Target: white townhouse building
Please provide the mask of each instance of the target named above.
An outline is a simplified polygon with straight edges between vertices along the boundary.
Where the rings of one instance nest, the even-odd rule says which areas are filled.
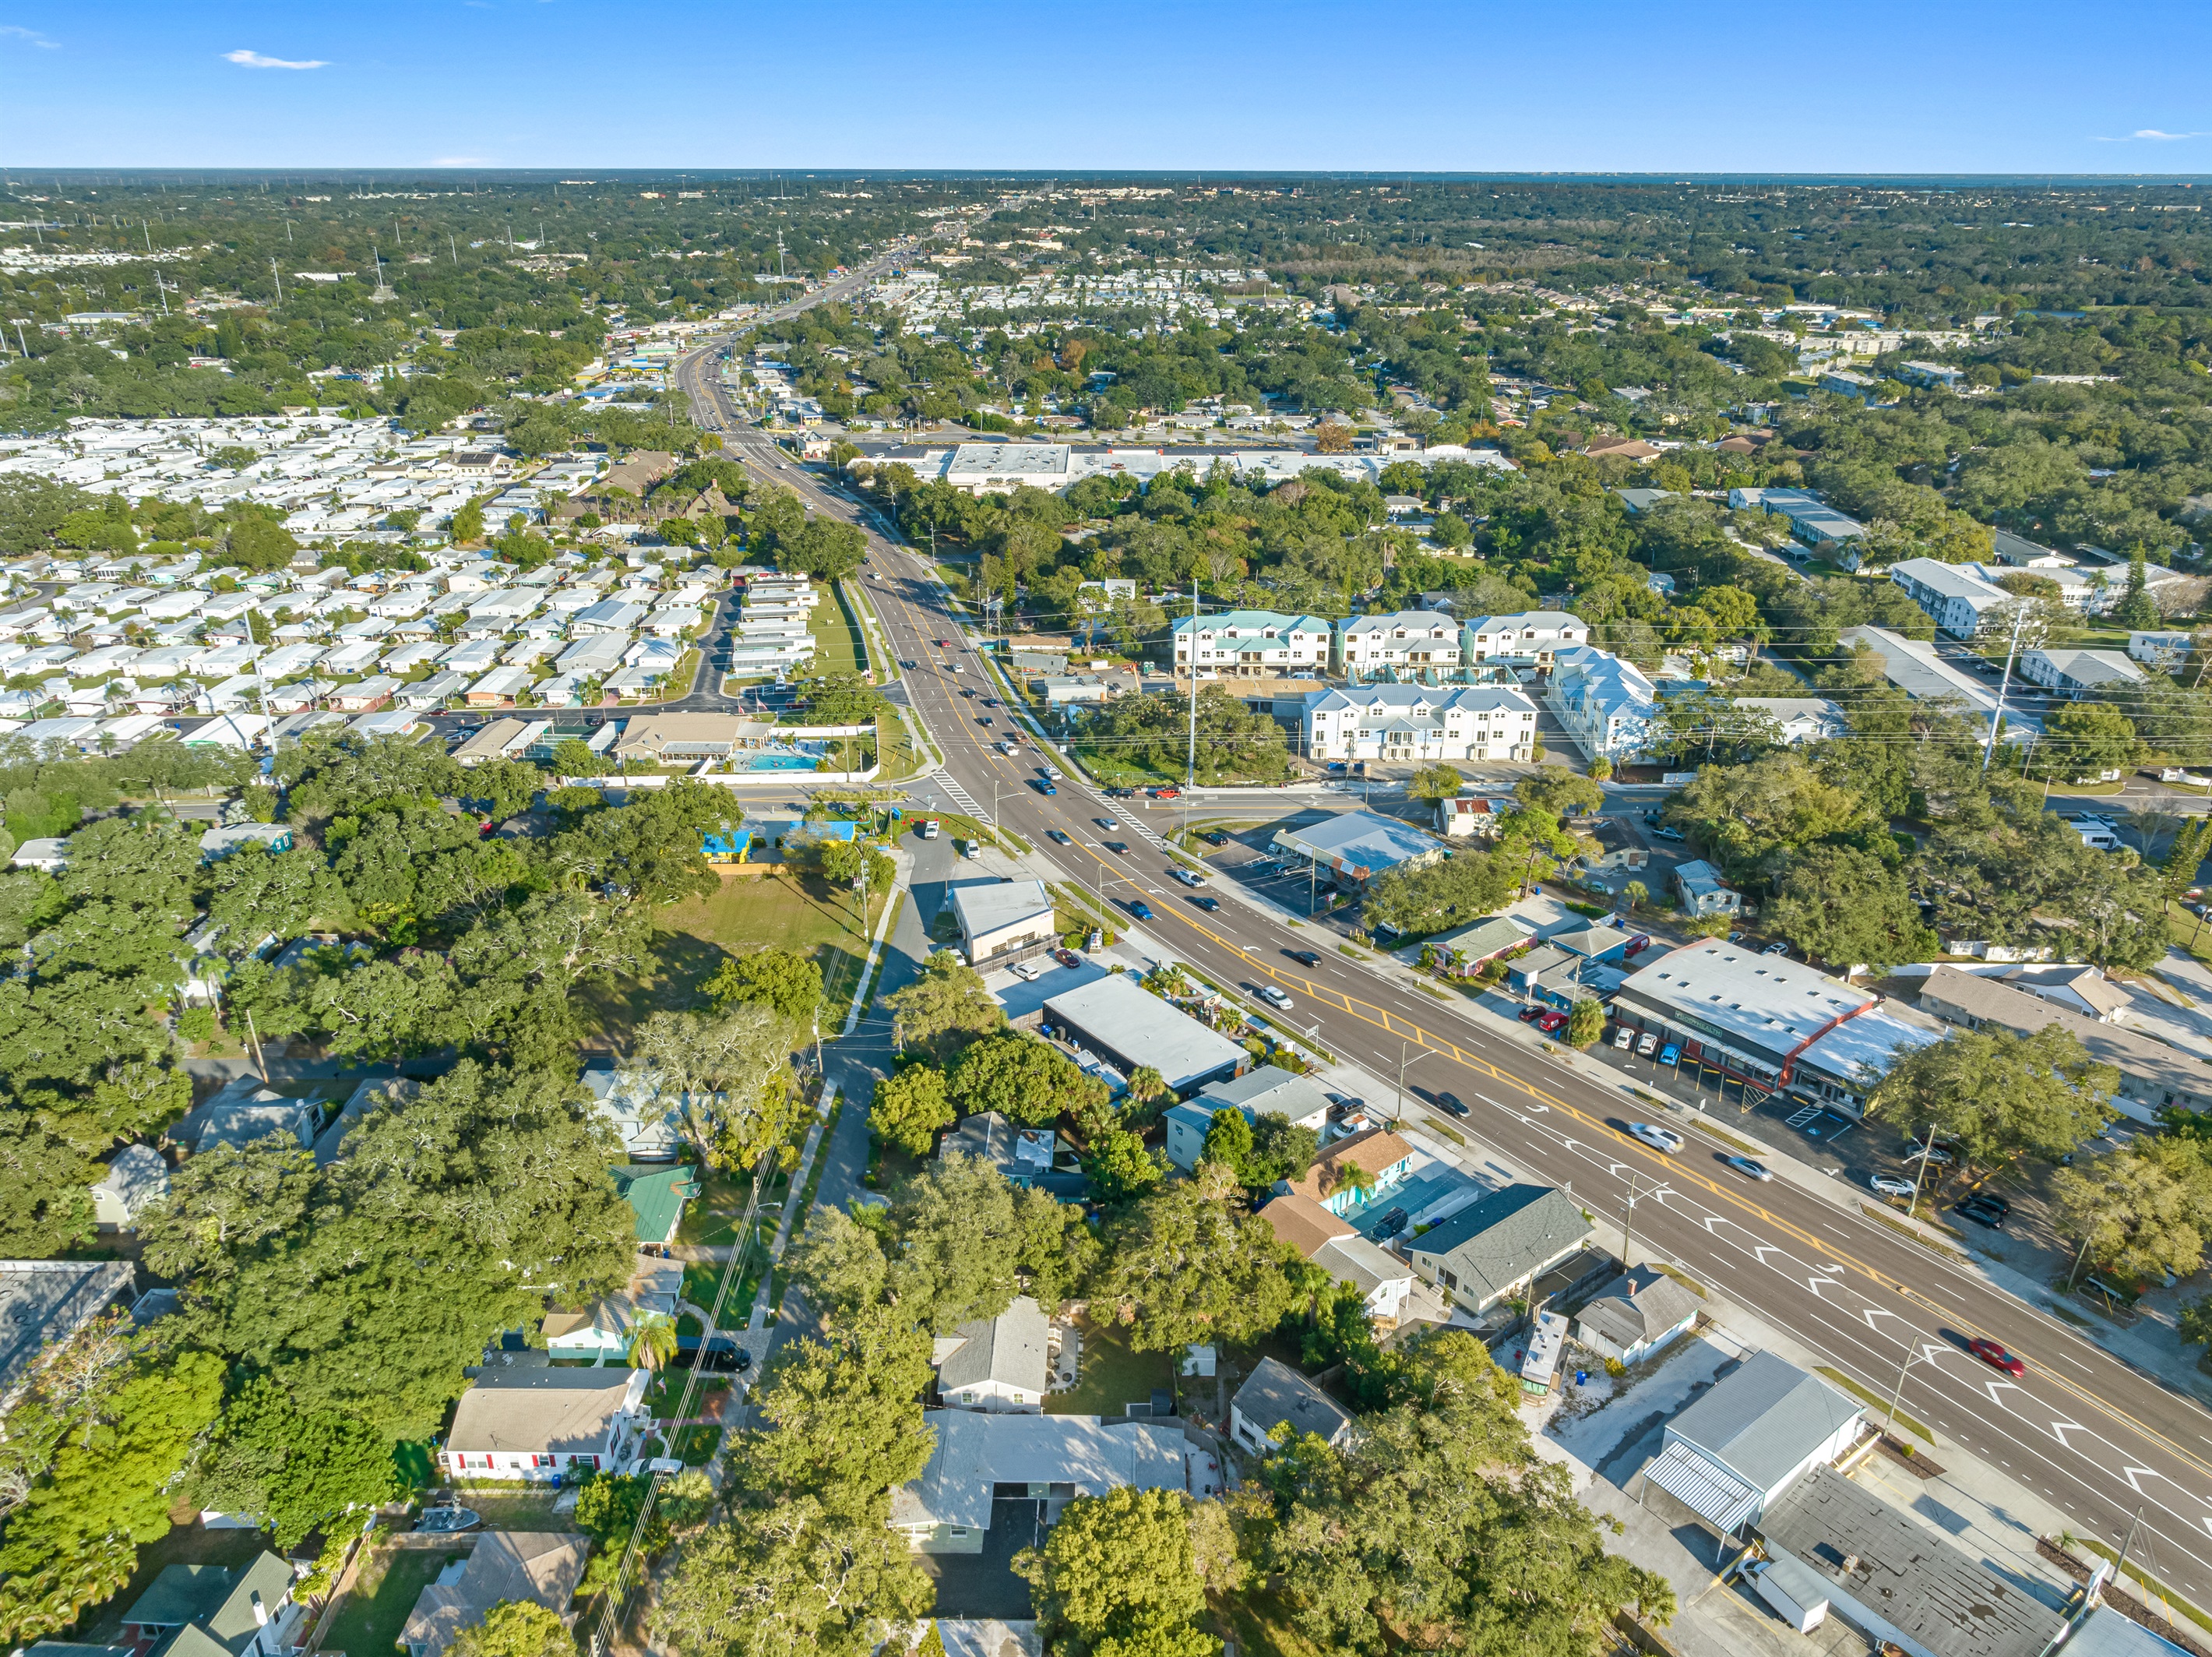
[[[1536,740],[1536,706],[1519,690],[1497,686],[1425,687],[1409,685],[1377,685],[1332,689],[1309,698],[1300,728],[1308,757],[1330,760],[1376,759],[1409,764],[1455,760],[1528,760]]]
[[[1648,746],[1658,699],[1654,684],[1634,664],[1589,646],[1579,646],[1558,654],[1547,699],[1568,733],[1589,758],[1628,758],[1641,754]]]
[[[1992,612],[2006,611],[2005,621],[2010,623],[2010,607],[2021,601],[1967,566],[1955,565],[1925,557],[1903,560],[1890,568],[1890,580],[1901,588],[1934,619],[1940,629],[1957,638],[1976,637]]]
[[[2044,647],[2022,652],[2018,667],[2022,676],[2057,694],[2077,700],[2085,696],[2125,689],[2146,684],[2148,676],[2136,662],[2118,651]]]
[[[1328,670],[1332,624],[1322,618],[1241,610],[1214,616],[1186,617],[1173,623],[1174,667],[1177,673],[1209,670],[1224,676],[1267,676]]]
[[[1413,670],[1458,668],[1462,660],[1460,624],[1450,616],[1436,612],[1414,610],[1352,618],[1338,624],[1342,671],[1349,674],[1387,669]]]
[[[1559,650],[1589,643],[1589,625],[1570,612],[1541,609],[1512,615],[1498,615],[1470,618],[1462,625],[1462,649],[1469,666],[1494,661],[1550,668]]]

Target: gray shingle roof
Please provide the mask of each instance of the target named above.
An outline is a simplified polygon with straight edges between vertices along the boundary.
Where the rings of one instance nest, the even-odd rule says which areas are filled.
[[[1594,1233],[1575,1203],[1559,1189],[1517,1183],[1495,1191],[1434,1226],[1408,1246],[1415,1252],[1432,1256],[1448,1263],[1468,1289],[1486,1297],[1500,1294],[1578,1246]]]
[[[955,1331],[961,1343],[939,1366],[939,1390],[948,1398],[963,1387],[995,1382],[1040,1393],[1047,1389],[1048,1322],[1035,1299],[1020,1295],[996,1319],[974,1320]]]
[[[1262,1360],[1234,1396],[1233,1406],[1258,1431],[1270,1435],[1279,1424],[1288,1422],[1296,1434],[1313,1433],[1331,1442],[1350,1422],[1350,1415],[1304,1376],[1269,1356]]]

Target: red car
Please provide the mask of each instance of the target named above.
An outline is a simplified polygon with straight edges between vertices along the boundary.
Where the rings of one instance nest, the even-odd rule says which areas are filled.
[[[1974,1356],[1995,1368],[2011,1376],[2018,1377],[2025,1374],[2025,1363],[2000,1343],[1984,1337],[1978,1337],[1969,1341],[1967,1349]]]
[[[1171,801],[1180,797],[1181,790],[1177,788],[1170,786],[1156,789],[1152,792],[1152,797],[1156,800],[1164,801]]]
[[[1554,1011],[1547,1014],[1537,1021],[1536,1026],[1542,1033],[1552,1034],[1565,1027],[1570,1021],[1566,1014]]]
[[[1529,1005],[1520,1008],[1517,1013],[1517,1017],[1523,1021],[1535,1023],[1547,1015],[1547,1009],[1539,1005]]]

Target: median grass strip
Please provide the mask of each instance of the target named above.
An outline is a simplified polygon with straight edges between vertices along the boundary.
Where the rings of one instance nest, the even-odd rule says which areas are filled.
[[[1889,1400],[1858,1383],[1839,1370],[1830,1366],[1817,1366],[1816,1374],[1846,1391],[1877,1412],[1888,1414]],[[1932,1447],[1935,1442],[1934,1435],[1929,1428],[1900,1408],[1893,1416],[1893,1425],[1907,1429]]]

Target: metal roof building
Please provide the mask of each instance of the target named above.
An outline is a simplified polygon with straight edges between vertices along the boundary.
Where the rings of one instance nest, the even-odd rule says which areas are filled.
[[[1398,867],[1417,867],[1442,859],[1446,848],[1432,836],[1399,820],[1362,810],[1344,813],[1319,822],[1278,831],[1270,842],[1276,849],[1324,867],[1340,885],[1363,886],[1370,880]]]
[[[1250,1062],[1243,1046],[1188,1017],[1122,974],[1115,974],[1049,998],[1044,1004],[1044,1025],[1076,1046],[1091,1051],[1127,1077],[1135,1068],[1150,1064],[1176,1093],[1184,1094],[1207,1083],[1233,1077]]]

